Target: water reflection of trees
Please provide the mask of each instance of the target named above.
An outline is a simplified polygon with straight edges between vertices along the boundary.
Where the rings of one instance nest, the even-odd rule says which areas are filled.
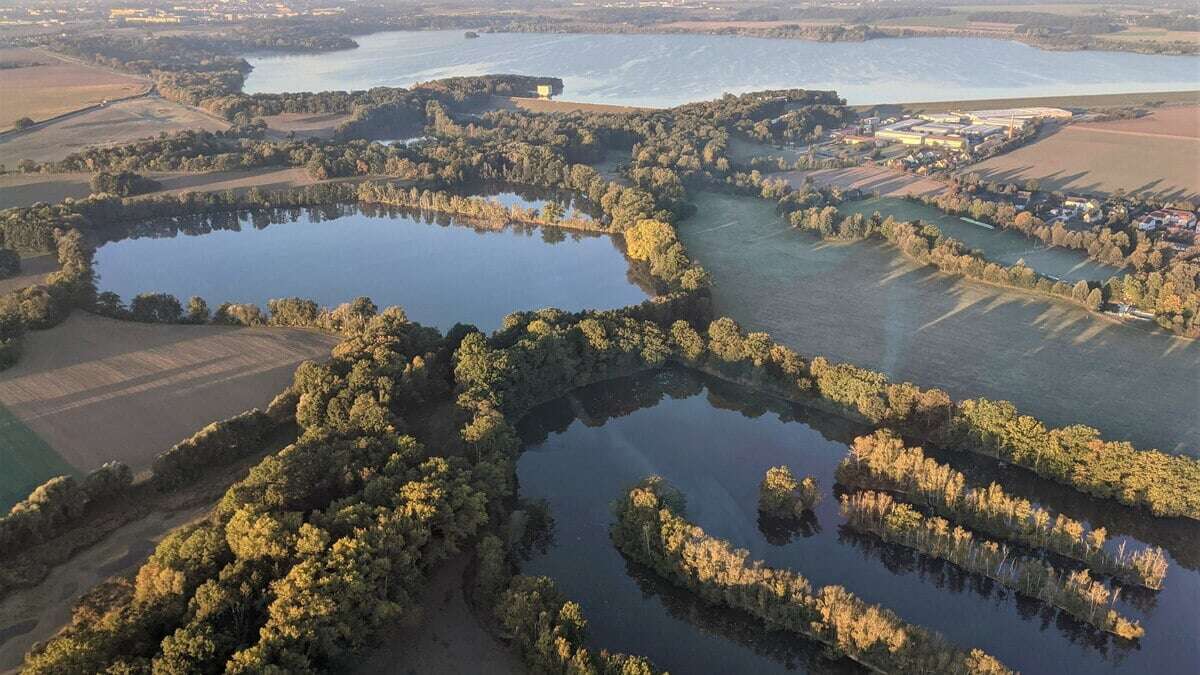
[[[926,449],[927,454],[963,473],[973,484],[984,485],[995,482],[1004,486],[1006,492],[1084,522],[1090,527],[1105,527],[1108,533],[1107,548],[1116,549],[1123,537],[1129,537],[1145,544],[1161,547],[1169,553],[1177,564],[1189,570],[1200,570],[1200,523],[1182,518],[1167,519],[1149,517],[1142,511],[1124,506],[1109,500],[1096,499],[1068,487],[1039,477],[1021,468],[1002,466],[990,459],[968,454]]]
[[[757,522],[759,530],[770,545],[777,546],[784,546],[791,543],[797,537],[808,538],[823,531],[815,513],[806,510],[800,516],[791,518],[780,518],[769,516],[759,512]]]
[[[526,207],[535,207],[546,202],[554,201],[562,205],[568,213],[574,211],[598,220],[604,217],[603,210],[581,194],[570,190],[492,181],[483,181],[458,188],[457,193],[464,196],[494,197],[504,195],[515,195],[525,202]]]
[[[752,651],[755,655],[778,662],[788,669],[817,674],[861,673],[866,671],[846,658],[832,658],[824,645],[786,632],[769,630],[763,622],[745,613],[712,605],[698,598],[695,594],[671,585],[648,568],[625,558],[627,575],[635,581],[645,600],[658,599],[672,618],[688,623],[701,631],[733,642]],[[687,645],[672,645],[676,650],[687,651]]]
[[[519,430],[526,445],[542,444],[550,435],[564,433],[574,421],[578,420],[588,427],[599,428],[613,419],[627,416],[639,410],[655,407],[666,398],[678,400],[692,397],[707,391],[708,403],[717,409],[735,411],[751,419],[770,413],[776,415],[784,422],[801,422],[816,430],[827,440],[846,443],[867,430],[863,426],[834,414],[805,407],[775,398],[752,389],[681,367],[671,366],[662,369],[607,381],[582,387],[561,398],[537,407],[520,421]]]
[[[1141,649],[1136,641],[1123,640],[1093,626],[1076,620],[1068,614],[1040,601],[1020,595],[984,576],[972,573],[944,560],[930,558],[909,548],[883,541],[874,536],[842,526],[838,528],[838,539],[840,543],[849,545],[880,561],[887,570],[897,575],[914,575],[941,590],[957,594],[970,592],[982,598],[1001,602],[1011,598],[1015,601],[1018,614],[1023,621],[1037,621],[1044,632],[1051,624],[1072,643],[1093,649],[1110,662],[1119,663],[1132,651]]]
[[[250,209],[219,211],[157,217],[139,221],[109,224],[97,230],[98,244],[130,239],[149,238],[172,238],[180,235],[199,236],[219,231],[237,232],[249,227],[260,231],[274,225],[299,222],[305,216],[310,223],[322,223],[350,216],[361,215],[372,218],[404,219],[419,223],[445,227],[454,226],[468,227],[480,233],[496,231],[496,225],[446,213],[384,205],[352,203],[332,203],[312,206],[266,207]],[[570,238],[575,241],[588,237],[608,236],[601,232],[587,232],[526,223],[507,223],[508,229],[532,235],[538,232],[545,243],[556,244]],[[531,208],[534,203],[549,198],[563,200],[584,215],[592,216],[589,205],[567,194],[547,193],[540,196],[526,196],[529,190],[513,192]],[[480,195],[477,190],[466,190],[465,194]],[[483,196],[500,194],[492,191]]]

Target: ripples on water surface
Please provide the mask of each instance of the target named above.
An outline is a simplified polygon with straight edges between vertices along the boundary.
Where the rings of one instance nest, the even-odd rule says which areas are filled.
[[[565,83],[564,100],[662,107],[766,88],[806,87],[836,90],[851,103],[869,103],[1157,91],[1194,89],[1200,81],[1200,58],[1085,51],[1046,52],[1017,42],[974,38],[913,38],[831,43],[703,35],[611,35],[485,34],[476,40],[465,40],[459,30],[428,32],[390,32],[357,37],[359,49],[319,54],[249,56],[253,69],[244,87],[248,93],[364,89],[374,86],[408,86],[416,82],[452,76],[508,73],[562,77]]]

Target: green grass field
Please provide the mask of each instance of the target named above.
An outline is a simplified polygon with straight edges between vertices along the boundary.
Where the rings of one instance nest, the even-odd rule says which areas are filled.
[[[930,206],[898,198],[883,197],[844,203],[839,209],[845,213],[860,213],[868,217],[877,212],[885,217],[890,215],[900,220],[918,220],[936,225],[944,235],[957,239],[969,247],[980,250],[986,258],[1004,265],[1012,265],[1022,261],[1037,272],[1050,275],[1071,283],[1081,280],[1104,281],[1112,276],[1120,274],[1121,270],[1089,260],[1083,252],[1043,246],[1038,240],[1026,237],[1016,232],[985,228],[966,222],[955,216],[946,214]]]
[[[25,497],[36,486],[53,476],[77,473],[58,453],[1,404],[0,407],[0,475],[0,512],[6,512],[11,506]]]
[[[773,203],[759,198],[695,191],[690,195],[698,213],[679,224],[679,236],[691,255],[712,274],[714,312],[735,318],[748,330],[762,330],[804,354],[821,354],[884,372],[897,379],[944,389],[957,399],[982,396],[1011,401],[1021,410],[1057,426],[1083,422],[1098,428],[1109,438],[1131,440],[1142,447],[1192,454],[1200,447],[1200,427],[1195,423],[1200,369],[1200,343],[1113,322],[1069,303],[966,280],[912,264],[890,246],[877,242],[830,244],[809,233],[792,230],[775,214]]]

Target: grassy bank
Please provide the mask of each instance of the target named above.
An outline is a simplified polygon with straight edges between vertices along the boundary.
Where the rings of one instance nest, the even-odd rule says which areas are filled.
[[[893,115],[899,113],[923,113],[941,112],[960,109],[987,109],[1017,107],[1044,106],[1088,109],[1131,106],[1143,106],[1200,103],[1200,90],[1185,91],[1056,96],[960,100],[890,104],[879,104],[850,106],[857,111]]]

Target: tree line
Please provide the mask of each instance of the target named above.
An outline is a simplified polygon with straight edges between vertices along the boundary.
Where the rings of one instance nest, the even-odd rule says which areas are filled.
[[[307,672],[337,669],[380,628],[414,612],[429,569],[457,551],[489,520],[489,504],[512,487],[502,478],[512,472],[510,457],[476,455],[476,461],[434,456],[404,431],[407,411],[449,393],[447,362],[453,345],[433,330],[408,322],[400,310],[388,310],[371,319],[361,332],[342,341],[327,364],[304,363],[295,375],[296,421],[302,432],[297,442],[263,460],[228,490],[209,517],[170,533],[133,578],[114,578],[88,594],[65,629],[28,655],[24,668],[30,673],[152,669],[162,672],[263,672],[267,670]]]
[[[1018,592],[1064,610],[1075,618],[1126,639],[1136,639],[1145,635],[1140,623],[1123,617],[1113,608],[1117,595],[1101,583],[1092,579],[1087,569],[1063,573],[1041,559],[1017,556],[1005,545],[975,537],[971,531],[959,526],[950,527],[950,523],[939,517],[926,517],[914,508],[883,493],[865,491],[841,496],[841,511],[851,528],[871,533],[886,541],[914,549],[928,556],[946,560],[966,570],[982,575]]]
[[[978,649],[966,650],[952,645],[934,631],[906,622],[888,609],[865,602],[839,585],[814,589],[808,580],[795,571],[768,567],[760,562],[751,562],[747,551],[733,548],[728,542],[713,537],[685,519],[682,496],[658,477],[648,477],[616,503],[612,536],[614,544],[626,557],[652,568],[658,575],[710,602],[744,611],[764,621],[770,629],[782,630],[825,643],[829,648],[879,672],[1011,673],[1000,661]]]
[[[1130,268],[1126,274],[1110,278],[1102,287],[1105,302],[1126,304],[1153,314],[1158,326],[1189,337],[1200,337],[1200,264],[1190,257],[1175,250],[1166,242],[1154,241],[1134,226],[1131,217],[1134,207],[1157,208],[1164,204],[1116,196],[1109,205],[1106,223],[1089,231],[1070,230],[1058,223],[1051,226],[1027,211],[1018,212],[1011,203],[971,195],[981,188],[990,191],[1005,191],[1006,187],[992,184],[980,185],[977,176],[969,175],[953,182],[951,190],[934,197],[913,198],[952,214],[963,214],[1004,229],[1011,229],[1037,239],[1047,246],[1059,246],[1085,252],[1092,259],[1112,266]],[[1194,205],[1182,202],[1179,207],[1194,211]]]
[[[5,234],[3,230],[0,230],[0,279],[7,279],[18,275],[21,270],[21,260],[20,255],[17,251],[5,246]]]
[[[203,298],[193,297],[185,304],[169,294],[147,292],[130,299],[128,307],[112,292],[97,293],[92,265],[93,242],[142,232],[151,219],[175,218],[187,223],[197,214],[230,212],[265,207],[275,208],[344,203],[378,204],[450,213],[493,222],[512,220],[619,233],[651,218],[674,218],[672,212],[657,207],[652,194],[602,179],[594,169],[585,165],[562,165],[558,173],[538,177],[503,168],[479,172],[488,178],[525,178],[545,187],[564,188],[580,193],[604,215],[598,222],[576,217],[563,221],[557,207],[537,213],[443,190],[402,189],[388,183],[326,183],[293,190],[264,192],[254,187],[241,197],[234,192],[161,195],[135,200],[123,200],[104,194],[57,205],[42,204],[0,211],[0,236],[34,253],[57,249],[61,269],[48,277],[46,283],[20,289],[0,298],[0,369],[16,363],[24,330],[54,327],[74,306],[114,318],[167,323],[213,323],[233,325],[271,324],[271,316],[255,305],[225,303],[211,310]],[[665,293],[696,291],[708,287],[707,273],[689,259],[670,226],[661,223],[633,258],[635,264],[644,264]],[[336,310],[318,310],[306,309],[314,327],[337,325]]]
[[[834,205],[794,211],[788,217],[793,227],[813,231],[830,240],[853,241],[875,238],[883,239],[897,247],[905,256],[922,264],[932,266],[943,272],[960,275],[986,282],[1049,295],[1080,304],[1091,311],[1098,311],[1104,304],[1104,293],[1101,285],[1081,280],[1072,285],[1038,273],[1020,262],[1007,266],[987,260],[981,253],[969,249],[961,242],[945,235],[932,223],[898,221],[891,216],[883,218],[878,212],[869,217],[858,214],[841,216]]]
[[[1154,589],[1160,589],[1167,572],[1166,558],[1161,548],[1148,548],[1128,552],[1123,544],[1116,552],[1106,552],[1107,531],[1102,527],[1087,529],[1084,524],[1061,513],[1055,514],[1027,500],[1007,494],[1000,484],[992,483],[986,487],[969,487],[965,476],[948,465],[928,457],[920,447],[905,447],[904,442],[891,431],[877,431],[873,435],[857,437],[836,472],[837,481],[846,486],[899,493],[942,516],[973,530],[1083,562],[1094,571]]]
[[[973,452],[1005,461],[1093,496],[1145,509],[1156,516],[1200,519],[1200,496],[1193,487],[1200,483],[1200,460],[1135,448],[1131,443],[1103,440],[1097,430],[1079,424],[1051,430],[1033,417],[1021,415],[1010,402],[977,399],[954,402],[944,391],[891,382],[883,374],[844,363],[832,363],[822,357],[806,358],[762,333],[746,333],[730,318],[713,319],[701,332],[692,324],[703,325],[708,304],[695,301],[675,307],[670,315],[647,316],[643,308],[571,314],[557,310],[513,313],[490,339],[477,335],[464,342],[456,357],[456,378],[465,399],[514,415],[585,384],[656,368],[670,361],[793,400],[813,402],[949,450]]]
[[[488,534],[481,537],[475,547],[474,577],[468,586],[471,598],[478,607],[487,611],[484,620],[501,638],[515,646],[531,672],[591,675],[649,675],[662,672],[643,657],[612,653],[606,650],[594,652],[587,648],[587,623],[579,604],[569,600],[549,577],[514,574],[514,554],[499,536]]]

